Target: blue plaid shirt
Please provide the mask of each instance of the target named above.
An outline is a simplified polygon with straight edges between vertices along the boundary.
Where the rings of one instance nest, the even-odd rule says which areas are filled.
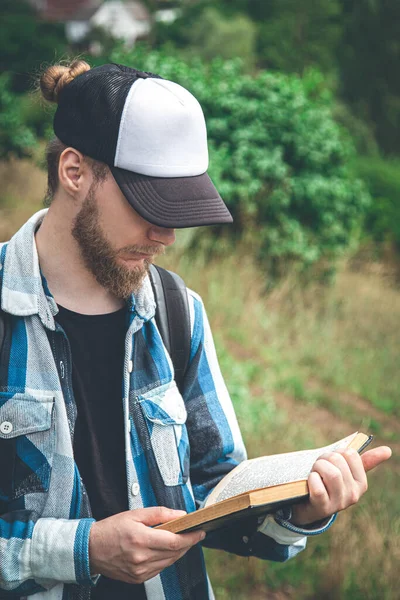
[[[5,244],[0,245],[1,306],[6,324],[6,334],[1,352],[0,375],[0,598],[25,598],[34,594],[36,600],[87,600],[101,575],[90,573],[88,548],[90,529],[94,521],[85,487],[74,459],[72,442],[77,411],[72,392],[70,348],[65,334],[53,317],[59,310],[41,275],[34,235],[45,214],[45,209],[36,214]],[[146,278],[140,292],[130,298],[123,371],[123,404],[129,510],[162,505],[191,512],[200,507],[209,493],[225,474],[247,457],[234,411],[219,368],[208,320],[200,296],[188,289],[191,323],[191,353],[182,396],[175,385],[173,366],[155,323],[155,303],[150,281]],[[262,520],[248,519],[233,527],[209,534],[203,544],[243,555],[283,561],[305,548],[306,536],[324,532],[334,519],[323,528],[312,530],[299,529],[288,522],[288,514],[278,513]],[[177,600],[213,598],[204,563],[201,545],[197,544],[176,563],[144,584],[148,600]]]

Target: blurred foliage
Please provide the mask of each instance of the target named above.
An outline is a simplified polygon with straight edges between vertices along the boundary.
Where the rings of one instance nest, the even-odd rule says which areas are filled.
[[[79,47],[67,48],[63,24],[42,23],[27,1],[0,0],[1,99],[0,157],[28,156],[36,137],[47,140],[52,134],[52,122],[55,106],[43,103],[38,96],[26,91],[33,86],[33,77],[44,66],[88,49],[93,53],[87,60],[94,66],[114,59],[153,69],[187,86],[200,101],[206,114],[211,158],[210,173],[236,219],[233,227],[212,229],[211,249],[227,234],[234,240],[246,233],[252,249],[268,268],[273,267],[278,274],[282,262],[309,265],[318,263],[327,265],[349,245],[360,226],[362,214],[372,197],[365,224],[366,235],[376,240],[400,240],[397,227],[399,181],[396,175],[397,160],[385,161],[381,152],[395,152],[400,139],[400,80],[397,75],[400,58],[399,27],[400,5],[380,0],[332,0],[326,3],[305,0],[300,3],[290,0],[192,0],[181,4],[181,14],[174,23],[156,23],[149,42],[160,49],[151,52],[143,47],[130,51],[115,49],[117,42],[101,29],[94,29]],[[156,2],[149,0],[149,7],[154,13]],[[237,56],[242,60],[222,61]],[[367,181],[368,192],[360,180]]]
[[[0,73],[11,72],[10,86],[13,92],[23,92],[33,87],[33,75],[39,69],[43,61],[56,62],[67,50],[64,24],[45,23],[39,20],[33,8],[25,0],[0,0]]]
[[[86,35],[79,43],[74,45],[75,54],[77,53],[85,52],[89,49],[91,57],[90,63],[94,66],[104,64],[105,60],[105,57],[109,55],[117,44],[122,42],[122,40],[115,39],[110,32],[100,26],[92,26]]]
[[[230,58],[240,56],[248,68],[254,67],[256,55],[256,25],[250,18],[243,14],[234,15],[229,19],[212,5],[208,5],[204,7],[196,5],[189,6],[176,21],[171,24],[157,23],[155,35],[158,47],[164,43],[169,43],[172,39],[181,50],[185,49],[184,56],[189,57],[197,56],[209,61],[215,57]]]
[[[257,62],[258,66],[291,72],[295,71],[301,73],[310,66],[317,66],[326,71],[333,70],[337,63],[335,54],[341,31],[339,16],[341,12],[340,0],[332,0],[327,3],[317,3],[313,0],[304,0],[300,3],[295,0],[271,0],[265,3],[239,0],[222,0],[218,2],[204,0],[184,4],[179,18],[174,23],[158,25],[156,39],[158,47],[166,42],[173,43],[179,48],[196,49],[202,57],[209,58],[217,56],[228,58],[252,56],[252,62]],[[210,46],[215,52],[209,57],[204,49]],[[247,51],[243,54],[244,43]]]
[[[211,31],[202,30],[203,45],[193,41],[191,34],[197,23],[202,23],[211,17],[210,6],[214,7],[210,29],[217,28],[221,21],[224,25],[224,31],[234,32],[237,17],[247,17],[255,28],[253,63],[259,68],[266,68],[280,71],[302,73],[311,67],[317,67],[325,76],[337,96],[346,101],[355,113],[374,133],[384,153],[400,153],[400,3],[387,0],[330,0],[324,3],[313,0],[270,0],[264,3],[257,0],[198,0],[184,3],[181,16],[176,22],[169,25],[160,25],[155,39],[158,47],[166,42],[187,51],[195,47],[200,56],[206,56],[203,52],[211,37]],[[216,38],[214,44],[215,54],[229,58],[242,56],[241,39],[239,35],[235,42],[226,45]]]
[[[388,160],[381,157],[373,157],[361,156],[356,159],[356,169],[359,175],[367,184],[373,199],[368,210],[365,225],[365,232],[371,236],[375,241],[382,242],[387,241],[394,242],[399,250],[400,248],[400,160],[396,159]]]
[[[20,98],[10,91],[10,77],[7,73],[0,76],[0,159],[8,159],[15,156],[20,158],[30,156],[32,148],[35,146],[36,140],[34,133],[25,123],[20,110]]]
[[[400,153],[400,3],[389,0],[341,0],[344,8],[343,23],[343,40],[338,57],[340,63],[342,95],[357,114],[373,127],[380,146],[387,153]]]
[[[234,216],[235,226],[214,229],[217,242],[224,233],[239,236],[245,231],[249,232],[254,251],[264,264],[278,271],[283,262],[310,265],[324,259],[332,260],[346,249],[358,227],[363,213],[369,201],[369,195],[362,182],[354,178],[348,164],[354,152],[350,139],[332,118],[333,97],[324,85],[322,76],[317,71],[309,71],[302,77],[262,71],[254,77],[244,74],[240,60],[226,61],[216,59],[206,64],[197,59],[188,62],[139,45],[135,50],[127,51],[121,48],[113,53],[112,60],[153,72],[178,82],[189,89],[200,102],[206,116],[210,154],[210,175]]]
[[[256,28],[252,21],[244,15],[237,15],[228,22],[221,13],[213,7],[208,7],[196,21],[190,31],[191,41],[190,50],[193,55],[197,55],[207,60],[210,60],[218,55],[224,58],[229,58],[233,56],[240,56],[247,66],[251,66],[254,62],[255,56],[255,38]]]
[[[333,115],[336,121],[349,132],[355,146],[358,155],[378,156],[380,152],[379,148],[371,127],[367,122],[360,117],[356,115],[346,103],[340,100],[336,100],[333,110]]]
[[[257,53],[260,66],[288,72],[296,72],[301,73],[311,66],[317,66],[326,73],[336,71],[337,65],[336,54],[342,31],[340,19],[341,11],[341,5],[340,0],[331,0],[327,2],[317,2],[313,0],[271,0],[263,3],[250,2],[249,9],[254,18],[258,28]],[[225,0],[224,4],[230,6],[230,0]]]
[[[57,107],[55,103],[48,102],[43,99],[39,91],[24,94],[19,97],[19,110],[21,118],[25,125],[31,129],[38,138],[47,140],[54,136],[53,125],[52,127],[53,116]]]

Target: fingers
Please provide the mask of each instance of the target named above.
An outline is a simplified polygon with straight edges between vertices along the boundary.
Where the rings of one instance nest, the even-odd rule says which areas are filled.
[[[367,472],[371,470],[383,462],[391,457],[392,451],[389,447],[385,446],[381,446],[368,451],[367,451],[361,455],[361,459],[365,470]]]
[[[133,555],[132,562],[131,581],[134,583],[140,583],[152,578],[164,569],[171,565],[181,558],[191,547],[205,537],[205,533],[200,531],[184,534],[175,534],[160,530],[154,530],[146,528],[147,534],[145,548]]]
[[[184,512],[186,511],[170,509],[165,507],[152,507],[148,508],[138,509],[130,511],[131,516],[132,520],[143,523],[144,525],[151,526],[158,525],[172,520],[183,516],[188,513]]]
[[[362,462],[361,457],[357,451],[353,449],[338,450],[335,454],[342,455],[343,458],[347,463],[351,476],[351,480],[347,481],[347,497],[350,505],[356,503],[359,499],[368,489],[368,483],[366,473]]]
[[[309,476],[308,481],[309,490],[310,496],[310,502],[312,505],[316,505],[324,509],[328,507],[329,503],[329,497],[328,492],[324,484],[320,475],[317,471],[312,471]]]
[[[140,568],[138,573],[132,580],[133,583],[141,583],[148,580],[152,578],[168,567],[175,563],[178,560],[185,554],[187,550],[174,555],[170,557],[164,557],[161,559],[147,564],[145,569],[143,569],[142,577]]]
[[[334,463],[339,463],[339,460],[332,458],[332,454],[325,454],[320,457],[313,466],[313,471],[319,474],[326,489],[330,502],[336,505],[341,505],[343,500],[345,484],[344,477],[348,480],[349,470],[347,466],[347,473],[343,476],[341,469]],[[343,464],[341,466],[345,472]],[[344,461],[343,457],[339,457]]]
[[[351,473],[353,479],[357,482],[362,486],[366,486],[366,476],[364,467],[362,462],[361,457],[357,451],[353,449],[346,449],[342,450],[338,450],[335,454],[342,455],[346,461]]]
[[[155,575],[167,567],[173,564],[185,555],[189,548],[181,551],[171,556],[164,556],[158,560],[154,560],[149,566],[151,570],[156,572]]]
[[[335,512],[338,510],[342,510],[356,503],[368,487],[366,473],[360,456],[354,449],[346,449],[324,454],[314,464],[313,471],[320,475],[322,482],[317,482],[316,478],[313,478],[312,482],[315,486],[314,496],[309,495],[311,502],[318,502],[321,508]],[[329,503],[323,494],[321,487],[322,483],[329,498]]]
[[[145,509],[138,509],[117,514],[94,524],[92,528],[89,548],[91,571],[101,573],[111,578],[136,583],[145,581],[176,561],[192,547],[204,538],[205,534],[201,531],[192,532],[184,534],[177,534],[152,528],[149,524],[155,524],[181,516],[186,512],[160,507],[153,507]]]
[[[187,551],[192,546],[198,543],[204,539],[205,533],[201,531],[190,532],[183,534],[175,534],[167,531],[159,530],[149,530],[148,545],[151,550],[160,550],[175,553],[182,551]]]
[[[308,479],[309,493],[309,501],[293,507],[293,522],[298,525],[307,524],[329,516],[356,503],[368,488],[366,471],[370,470],[389,458],[392,454],[391,449],[385,445],[367,452],[360,456],[357,451],[350,449],[340,450],[324,454],[315,462]]]

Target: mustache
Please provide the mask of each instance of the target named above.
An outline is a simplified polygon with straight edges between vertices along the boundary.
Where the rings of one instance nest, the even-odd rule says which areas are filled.
[[[155,256],[161,255],[165,253],[165,247],[162,245],[158,246],[142,245],[129,245],[131,246],[126,246],[118,250],[116,254],[147,254]]]

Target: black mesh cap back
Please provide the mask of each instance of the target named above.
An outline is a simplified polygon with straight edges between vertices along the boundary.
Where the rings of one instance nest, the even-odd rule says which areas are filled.
[[[161,78],[157,75],[137,70],[126,66],[113,63],[93,68],[72,80],[61,92],[53,123],[55,135],[65,144],[73,147],[92,158],[113,166],[118,138],[121,117],[127,95],[132,85],[137,79],[150,77]]]

